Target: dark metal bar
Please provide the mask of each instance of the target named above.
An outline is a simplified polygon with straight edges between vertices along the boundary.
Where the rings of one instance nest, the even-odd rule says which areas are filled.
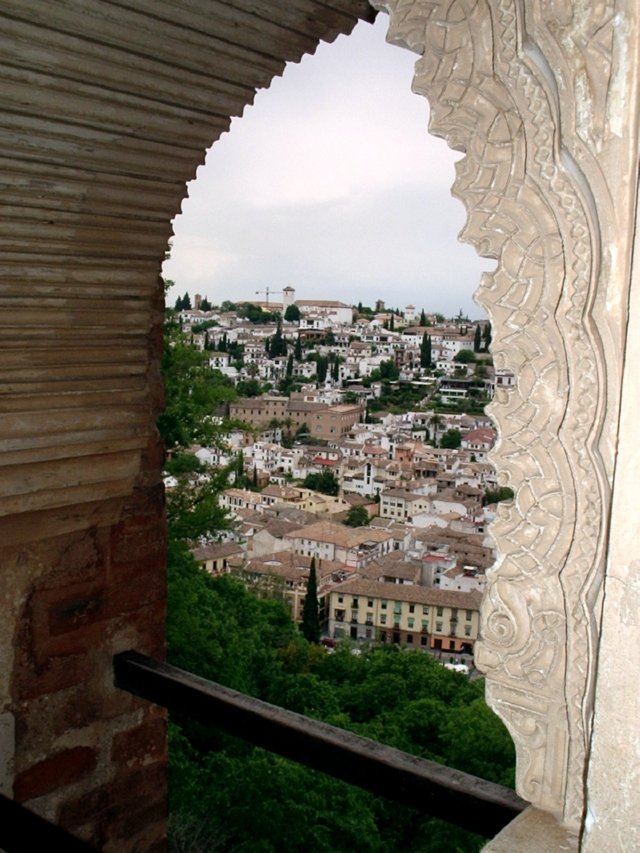
[[[66,853],[96,853],[96,848],[80,840],[16,802],[0,794],[0,850],[10,853],[24,853],[24,851],[60,851]]]
[[[380,795],[440,818],[486,837],[492,837],[529,805],[509,789],[463,772],[418,757],[248,696],[130,650],[114,657],[115,685],[172,711],[187,714],[256,745]]]

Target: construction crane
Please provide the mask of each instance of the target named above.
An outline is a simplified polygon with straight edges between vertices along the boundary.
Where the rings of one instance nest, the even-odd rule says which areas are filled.
[[[282,291],[271,291],[268,285],[265,290],[256,291],[256,295],[262,293],[266,294],[266,307],[268,311],[269,305],[269,294],[282,294]]]

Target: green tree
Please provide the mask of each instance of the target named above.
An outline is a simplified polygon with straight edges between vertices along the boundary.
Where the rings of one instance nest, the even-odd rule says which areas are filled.
[[[319,643],[320,637],[319,606],[317,592],[317,583],[315,561],[315,557],[312,557],[310,567],[309,576],[303,608],[301,630],[303,635],[308,642],[315,643]]]
[[[165,409],[157,419],[157,425],[166,447],[170,450],[176,447],[186,447],[195,442],[207,443],[213,441],[220,432],[212,417],[218,406],[235,398],[237,393],[222,374],[209,368],[207,354],[196,350],[187,344],[178,324],[170,318],[165,324],[164,346],[161,366],[165,387]]]
[[[368,525],[370,520],[367,510],[364,506],[352,506],[349,510],[344,520],[344,524],[351,527],[360,527]]]
[[[461,447],[461,434],[459,430],[455,429],[448,429],[443,435],[441,439],[440,446],[447,449],[455,449]]]
[[[484,345],[484,349],[487,353],[490,349],[492,334],[491,325],[488,321],[484,327],[482,335]]]
[[[478,324],[475,328],[474,339],[474,352],[477,353],[480,351],[482,343],[482,339],[480,327]]]
[[[431,338],[426,332],[423,334],[420,351],[420,364],[422,368],[431,368],[432,352]]]
[[[288,322],[299,322],[301,318],[301,313],[299,308],[296,304],[292,304],[288,305],[285,311],[284,316],[284,320]]]
[[[420,326],[423,327],[427,325],[425,312],[423,308],[421,311],[419,323]]]
[[[261,395],[262,391],[262,384],[255,378],[250,378],[252,379],[238,381],[236,388],[238,395],[242,397],[256,397]]]
[[[204,466],[195,454],[183,452],[178,452],[169,456],[165,461],[164,470],[169,474],[177,477],[185,474],[200,473],[204,472]]]
[[[293,354],[290,354],[287,361],[286,370],[286,378],[289,379],[292,377],[293,371],[293,364],[294,358]]]
[[[305,478],[303,482],[303,487],[329,495],[333,496],[337,496],[340,488],[340,484],[336,476],[332,471],[326,470],[319,473],[309,473]]]
[[[466,349],[461,349],[454,357],[454,361],[460,364],[466,364],[473,363],[477,360],[475,354],[472,350]]]
[[[205,311],[209,311],[213,308],[209,300],[206,297],[201,300],[200,305],[200,310]]]
[[[235,461],[232,467],[235,477],[234,483],[237,488],[242,488],[246,486],[247,482],[245,471],[245,466],[244,453],[242,449],[237,452]]]
[[[294,347],[294,356],[295,360],[299,362],[302,361],[302,343],[299,335],[296,339]]]
[[[332,362],[331,373],[331,377],[334,382],[338,382],[340,378],[340,365],[341,361],[339,357],[336,356]]]
[[[399,369],[393,360],[389,359],[381,362],[378,369],[381,380],[394,381],[398,379],[399,375]]]
[[[509,487],[500,487],[495,490],[485,490],[484,502],[486,504],[512,500],[514,497],[514,491]]]
[[[268,346],[267,351],[271,358],[274,358],[287,355],[287,343],[282,332],[282,324],[280,318],[278,318],[275,334],[269,339],[267,341]]]
[[[316,360],[316,368],[317,380],[319,384],[324,383],[327,375],[329,362],[327,357],[322,356],[318,356]]]

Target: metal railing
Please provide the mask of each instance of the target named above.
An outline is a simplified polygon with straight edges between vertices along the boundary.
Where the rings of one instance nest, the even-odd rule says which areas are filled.
[[[493,837],[528,805],[511,789],[379,743],[243,694],[130,650],[114,657],[115,686],[176,712],[183,713],[258,746],[314,769],[486,837]]]

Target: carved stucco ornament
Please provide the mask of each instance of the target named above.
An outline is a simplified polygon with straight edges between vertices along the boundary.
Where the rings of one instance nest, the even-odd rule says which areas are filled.
[[[603,515],[608,504],[607,467],[598,450],[604,412],[602,345],[592,311],[600,267],[598,210],[587,174],[598,174],[594,159],[601,145],[603,104],[601,87],[591,84],[610,69],[610,4],[526,0],[388,0],[373,4],[390,13],[389,41],[419,53],[412,90],[428,98],[431,108],[430,131],[466,155],[457,164],[453,194],[464,203],[468,218],[461,236],[483,256],[497,259],[496,272],[484,276],[475,298],[487,309],[493,325],[492,353],[497,367],[514,370],[518,387],[499,391],[489,410],[498,427],[499,438],[492,457],[501,481],[515,489],[514,502],[501,505],[491,532],[498,552],[482,607],[481,640],[476,647],[476,663],[487,675],[487,699],[509,728],[517,749],[517,792],[538,807],[555,813],[569,827],[578,828],[583,810],[583,779],[590,733],[594,670],[603,572]]]

